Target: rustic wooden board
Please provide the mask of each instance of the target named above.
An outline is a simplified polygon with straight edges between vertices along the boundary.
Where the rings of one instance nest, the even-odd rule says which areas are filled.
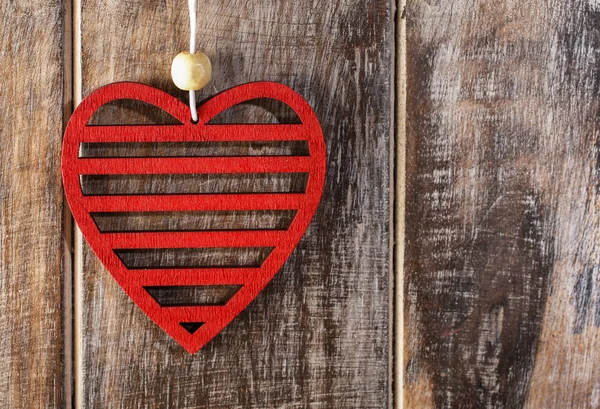
[[[405,322],[405,406],[424,408],[598,408],[600,398],[600,338],[598,152],[600,33],[600,8],[597,1],[579,0],[568,2],[538,0],[516,1],[456,0],[448,2],[407,1],[407,164]]]
[[[390,370],[389,360],[390,310],[390,147],[392,4],[387,0],[338,2],[230,0],[201,2],[198,14],[199,47],[212,58],[214,79],[200,97],[205,98],[227,88],[249,81],[266,80],[283,82],[302,94],[312,104],[323,126],[328,152],[328,173],[323,201],[311,226],[295,252],[269,286],[224,332],[192,357],[149,320],[124,294],[88,247],[84,253],[82,312],[82,377],[79,381],[83,407],[274,408],[383,408],[389,404]],[[114,0],[82,1],[82,78],[84,95],[109,82],[130,80],[148,83],[186,99],[186,93],[176,90],[169,79],[171,57],[189,45],[186,2],[125,2]],[[149,109],[139,107],[115,109],[99,120],[116,122],[153,121]],[[265,106],[250,108],[252,119],[269,119]],[[232,112],[221,119],[238,121],[240,112]],[[276,109],[276,116],[288,119],[286,113]]]
[[[0,2],[1,63],[0,110],[0,204],[0,309],[2,316],[0,323],[0,403],[7,408],[39,408],[64,407],[63,379],[64,370],[62,357],[63,339],[62,294],[63,204],[60,177],[60,153],[63,125],[64,90],[63,77],[63,16],[62,1],[35,0],[27,2]]]

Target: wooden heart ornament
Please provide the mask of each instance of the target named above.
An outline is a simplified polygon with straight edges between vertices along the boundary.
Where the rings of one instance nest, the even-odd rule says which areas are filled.
[[[62,173],[66,196],[74,217],[88,243],[122,288],[145,313],[189,352],[194,354],[228,325],[265,287],[287,260],[307,228],[318,206],[324,185],[326,153],[322,131],[316,116],[304,98],[286,86],[268,81],[241,85],[217,95],[198,109],[199,123],[191,123],[188,106],[167,93],[143,84],[125,82],[104,86],[84,99],[72,116],[66,129],[62,154]],[[93,114],[104,104],[123,99],[143,101],[164,110],[179,121],[180,125],[147,125],[99,126],[88,123]],[[292,108],[300,120],[300,124],[210,124],[212,118],[233,106],[252,99],[276,99]],[[260,157],[235,148],[245,144],[273,145],[277,143],[292,143],[307,148],[285,153],[268,151]],[[227,222],[230,218],[247,217],[256,220],[277,212],[287,215],[287,222],[265,226],[249,223],[240,227]],[[243,191],[210,191],[211,180],[244,177]],[[269,176],[300,176],[302,186],[290,187],[284,184],[270,182]],[[130,191],[132,179],[136,186],[147,183],[155,187],[149,191]],[[209,296],[216,291],[226,294],[226,299],[217,301]],[[220,146],[219,153],[204,146]],[[230,154],[222,154],[229,145],[233,148]],[[255,255],[250,262],[243,257],[248,254]]]

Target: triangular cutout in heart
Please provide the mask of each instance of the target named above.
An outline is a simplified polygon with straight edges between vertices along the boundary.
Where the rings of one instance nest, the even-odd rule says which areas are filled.
[[[137,83],[124,82],[111,84],[97,90],[83,100],[70,119],[65,134],[62,155],[62,173],[66,196],[74,217],[88,243],[122,288],[145,313],[189,352],[195,353],[220,332],[257,296],[284,264],[308,227],[320,201],[324,184],[326,161],[326,151],[321,127],[312,109],[301,96],[285,85],[269,82],[250,83],[233,88],[214,97],[198,109],[199,123],[191,123],[188,106],[169,94],[152,87]],[[247,174],[302,173],[308,177],[303,192],[196,194],[127,194],[96,195],[83,192],[81,179],[98,175],[168,175]],[[287,229],[247,230],[155,231],[102,231],[92,215],[155,212],[174,214],[181,212],[208,212],[213,211],[296,211]],[[127,143],[252,142],[257,141],[305,141],[308,145],[308,154],[301,156],[220,156],[80,157],[81,144]],[[124,262],[123,251],[181,251],[241,248],[269,249],[260,265],[229,266],[225,263],[207,267],[166,265],[157,267],[133,266]],[[87,124],[93,115],[103,104],[124,99],[141,101],[157,106],[180,121],[181,125],[146,125],[96,126]],[[208,124],[212,118],[231,107],[246,101],[265,98],[278,100],[292,108],[300,119],[301,124]],[[217,286],[238,287],[226,303],[201,305],[159,304],[149,291],[149,287],[198,288]]]

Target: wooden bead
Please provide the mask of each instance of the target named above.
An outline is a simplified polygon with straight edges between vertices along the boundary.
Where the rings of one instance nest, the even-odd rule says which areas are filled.
[[[171,73],[173,81],[178,88],[187,91],[203,89],[211,79],[212,69],[210,59],[203,53],[199,52],[192,54],[188,52],[181,52],[173,60],[171,68]]]

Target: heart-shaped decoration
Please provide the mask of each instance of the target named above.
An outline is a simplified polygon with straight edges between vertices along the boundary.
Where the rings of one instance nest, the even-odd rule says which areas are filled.
[[[167,93],[143,84],[125,82],[106,85],[83,100],[70,119],[65,134],[62,155],[62,173],[66,196],[74,217],[88,243],[119,284],[141,309],[190,353],[195,353],[227,326],[265,287],[287,260],[307,228],[318,206],[324,185],[326,153],[322,131],[316,115],[306,101],[289,87],[277,83],[263,82],[244,84],[219,94],[199,108],[199,124],[190,122],[189,107]],[[177,180],[189,188],[182,180],[192,177],[217,178],[251,175],[302,174],[305,181],[302,189],[287,191],[267,186],[267,192],[255,192],[251,182],[243,192],[171,191],[145,192],[126,192],[114,184],[127,183],[127,178],[163,178],[163,186]],[[180,121],[181,125],[142,125],[104,126],[88,125],[90,118],[103,104],[122,99],[144,101],[165,111]],[[300,119],[301,124],[209,124],[210,120],[223,111],[246,101],[265,98],[278,100],[292,108]],[[241,156],[237,154],[214,156],[201,148],[202,144],[218,142],[222,146],[239,143],[275,143],[283,141],[305,144],[308,148],[302,155]],[[289,219],[285,226],[232,228],[225,224],[199,223],[191,227],[178,223],[182,214],[195,220],[250,214],[257,215],[261,212],[287,212]],[[171,149],[170,154],[137,154],[81,155],[83,144],[101,153],[103,147],[161,146]],[[208,297],[201,303],[182,303],[170,295],[180,291],[198,295],[207,289],[216,290],[226,287],[230,292],[226,301],[216,303]],[[99,181],[103,178],[112,180],[113,188],[100,193],[83,189],[85,180]],[[107,221],[113,217],[131,221],[117,229]],[[257,261],[248,264],[238,254],[255,253]]]

